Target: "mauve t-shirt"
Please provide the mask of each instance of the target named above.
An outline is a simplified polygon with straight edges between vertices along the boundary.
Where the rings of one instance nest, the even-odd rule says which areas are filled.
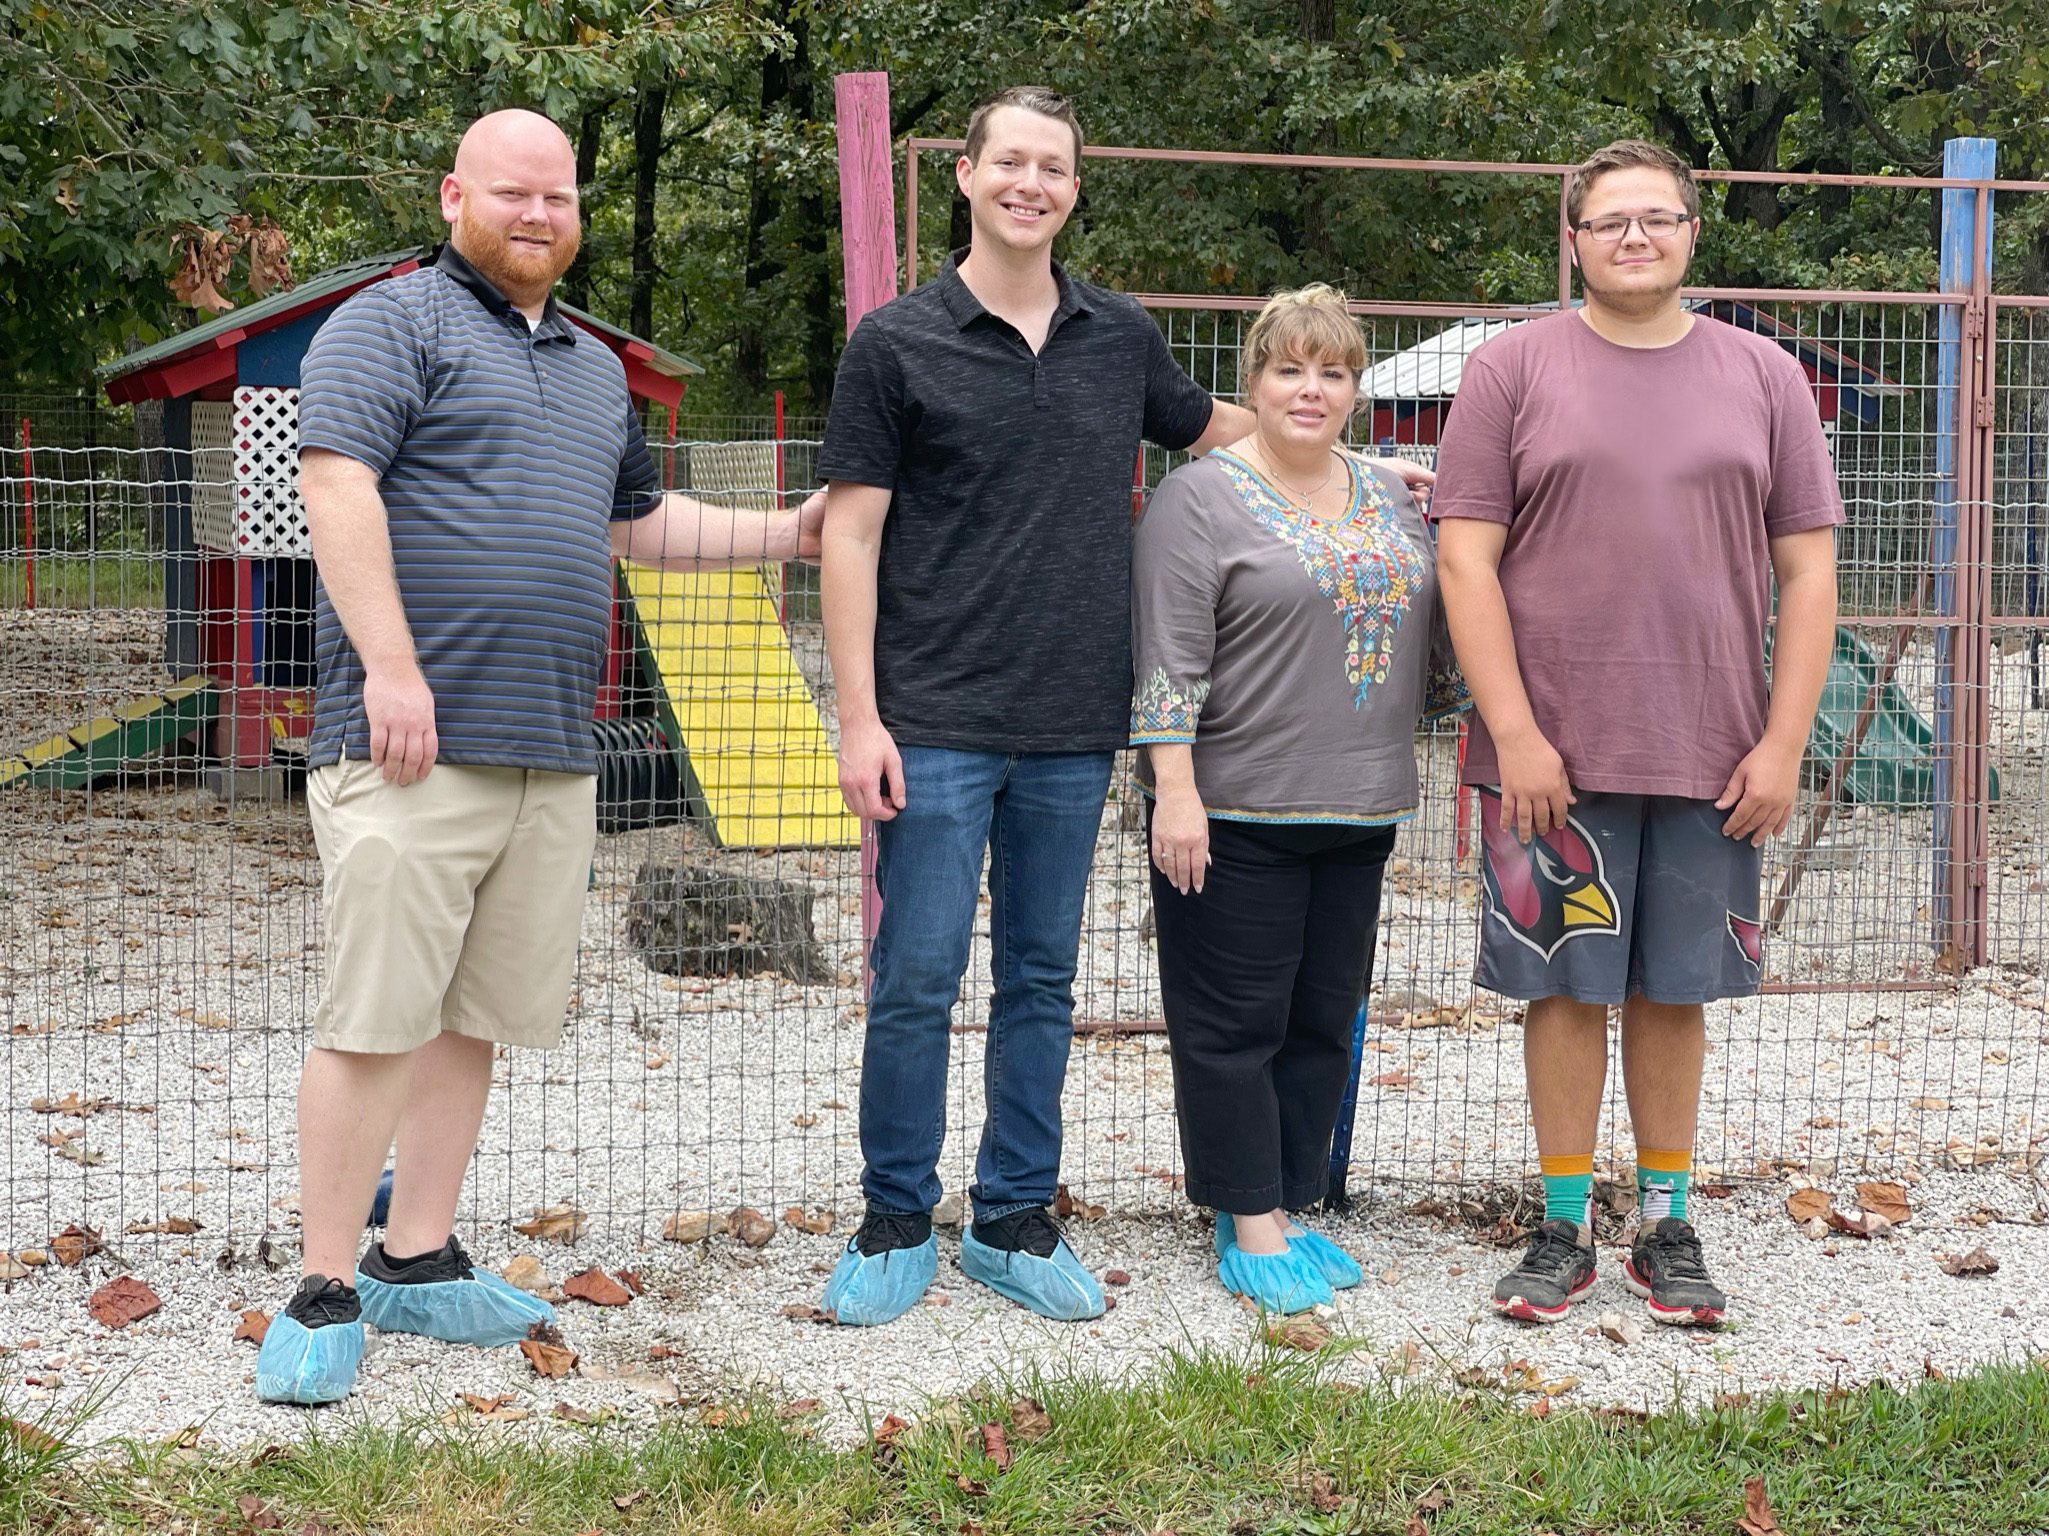
[[[1604,339],[1572,309],[1519,325],[1483,345],[1466,363],[1441,439],[1432,517],[1481,519],[1510,525],[1499,569],[1521,674],[1538,727],[1561,755],[1571,784],[1586,790],[1714,799],[1764,731],[1767,709],[1763,642],[1770,602],[1769,540],[1843,522],[1842,501],[1811,386],[1797,360],[1773,342],[1703,314],[1679,342],[1657,349],[1628,348]],[[1498,783],[1499,764],[1484,721],[1474,718],[1463,773],[1465,783]]]

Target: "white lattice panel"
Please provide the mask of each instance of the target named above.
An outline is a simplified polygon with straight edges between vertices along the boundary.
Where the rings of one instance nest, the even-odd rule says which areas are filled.
[[[298,489],[298,390],[267,387],[241,387],[236,390],[234,405],[233,466],[236,507],[235,554],[304,557],[311,555],[311,542]]]
[[[234,431],[236,407],[231,403],[199,401],[191,406],[192,489],[191,510],[195,540],[200,547],[221,551],[234,550],[236,517]]]

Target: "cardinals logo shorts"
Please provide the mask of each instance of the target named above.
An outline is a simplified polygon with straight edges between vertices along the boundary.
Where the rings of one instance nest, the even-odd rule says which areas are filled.
[[[1762,934],[1759,919],[1762,851],[1720,831],[1728,815],[1707,800],[1582,791],[1564,826],[1526,844],[1501,826],[1499,789],[1481,786],[1478,818],[1484,834],[1480,939],[1474,979],[1479,986],[1522,1000],[1564,995],[1588,1003],[1619,1004],[1634,994],[1659,1003],[1696,1003],[1755,994],[1761,978]]]

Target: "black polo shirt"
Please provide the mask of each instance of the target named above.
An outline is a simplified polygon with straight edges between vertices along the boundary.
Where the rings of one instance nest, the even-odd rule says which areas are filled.
[[[1169,449],[1187,448],[1208,426],[1214,401],[1178,366],[1156,324],[1134,300],[1054,271],[1061,295],[1044,344],[1036,357],[1016,328],[984,309],[956,272],[963,250],[933,280],[864,317],[839,363],[819,476],[893,490],[880,553],[874,668],[879,716],[899,744],[1010,752],[1116,750],[1128,740],[1131,687],[1129,579],[1133,470],[1142,437]]]

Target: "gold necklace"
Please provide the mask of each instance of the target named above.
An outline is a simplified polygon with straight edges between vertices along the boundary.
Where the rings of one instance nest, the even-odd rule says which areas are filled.
[[[1298,502],[1293,489],[1279,473],[1261,447],[1258,451],[1266,477],[1282,494],[1283,499],[1288,505],[1306,513],[1312,510],[1315,497],[1329,486],[1338,466],[1338,457],[1333,450],[1331,464],[1322,482],[1303,499]]]

